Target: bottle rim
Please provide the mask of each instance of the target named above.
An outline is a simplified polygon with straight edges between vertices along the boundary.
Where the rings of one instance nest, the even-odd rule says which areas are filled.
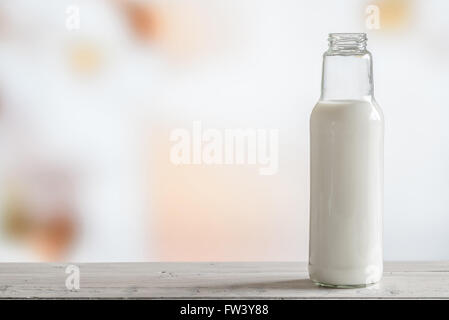
[[[367,36],[366,33],[330,33],[328,38],[329,44],[329,48],[328,52],[331,54],[357,54],[366,53]]]

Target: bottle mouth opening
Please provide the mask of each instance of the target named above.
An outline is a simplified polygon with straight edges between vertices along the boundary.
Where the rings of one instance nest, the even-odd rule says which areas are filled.
[[[366,51],[367,37],[365,33],[330,33],[328,38],[329,42],[329,50],[331,53],[340,54],[362,53]]]

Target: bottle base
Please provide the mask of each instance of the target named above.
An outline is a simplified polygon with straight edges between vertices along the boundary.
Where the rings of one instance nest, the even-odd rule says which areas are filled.
[[[342,289],[347,289],[364,288],[369,287],[377,283],[378,282],[375,282],[367,284],[363,284],[345,285],[340,285],[325,283],[321,282],[311,279],[313,283],[317,285],[317,286],[329,288]]]
[[[309,278],[316,284],[323,287],[340,288],[363,288],[377,283],[382,279],[383,266],[381,262],[376,264],[372,264],[362,267],[343,268],[329,267],[325,267],[309,264]]]

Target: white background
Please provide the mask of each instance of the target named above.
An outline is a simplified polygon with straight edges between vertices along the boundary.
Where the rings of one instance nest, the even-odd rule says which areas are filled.
[[[310,113],[319,96],[322,54],[327,48],[327,34],[331,32],[368,32],[368,48],[374,57],[375,96],[386,116],[384,247],[385,260],[448,260],[449,253],[449,1],[393,1],[397,6],[386,11],[379,30],[367,30],[365,8],[374,1],[221,0],[155,1],[148,3],[183,5],[170,19],[176,35],[158,46],[134,43],[124,19],[110,1],[61,1],[57,3],[13,0],[1,2],[0,12],[7,23],[0,34],[0,78],[1,106],[23,127],[31,128],[32,143],[42,157],[82,164],[85,174],[78,185],[77,209],[82,228],[72,251],[62,259],[84,261],[188,260],[308,260],[308,121]],[[280,130],[280,165],[278,175],[260,178],[254,168],[174,168],[168,162],[168,131],[178,127],[190,128],[193,120],[199,120],[209,128],[275,128]],[[83,38],[95,42],[106,65],[94,78],[78,79],[66,67],[66,45]],[[1,241],[0,258],[5,261],[41,260],[24,246]],[[65,9],[71,3],[81,8],[81,28],[78,33],[65,30]],[[8,154],[8,144],[16,144],[12,120],[0,116],[3,136],[0,154]],[[185,48],[185,37],[201,38],[206,49]],[[194,24],[183,21],[190,11],[199,15]],[[145,141],[154,139],[161,148],[150,147]],[[145,157],[162,160],[151,166]],[[2,173],[7,174],[10,169],[3,162]]]

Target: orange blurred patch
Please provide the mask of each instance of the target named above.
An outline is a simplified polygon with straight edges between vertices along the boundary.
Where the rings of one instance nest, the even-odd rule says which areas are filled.
[[[17,181],[18,182],[9,183],[6,192],[6,196],[2,210],[2,227],[7,239],[20,245],[24,245],[38,255],[39,258],[46,261],[58,261],[64,258],[67,254],[71,245],[72,245],[78,231],[77,220],[72,206],[67,203],[61,202],[57,194],[57,190],[53,189],[47,190],[48,186],[41,182],[38,184],[39,190],[43,189],[45,194],[51,195],[50,202],[41,207],[30,198],[30,189],[34,188],[29,184]],[[42,199],[42,193],[38,198]]]
[[[46,220],[37,222],[32,231],[29,235],[28,240],[30,245],[38,255],[47,261],[59,261],[67,252],[67,248],[73,241],[75,234],[75,224],[73,218],[68,214],[64,212],[57,214]]]
[[[391,31],[403,28],[409,26],[411,22],[411,15],[414,4],[414,0],[378,0],[371,3],[379,8],[380,16],[380,20],[381,30]]]
[[[181,2],[182,1],[167,3],[145,3],[130,1],[118,1],[121,9],[125,14],[131,30],[139,41],[148,43],[156,47],[169,58],[179,62],[186,62],[199,57],[208,52],[212,47],[209,33],[213,26],[213,22],[203,8],[196,6],[191,1]]]
[[[156,6],[148,4],[143,3],[126,1],[122,1],[120,4],[127,18],[132,30],[137,37],[138,38],[143,41],[151,40],[152,41],[156,40],[161,33],[161,25],[162,27],[161,15]]]
[[[103,55],[101,50],[98,46],[93,43],[89,41],[80,41],[76,43],[69,46],[69,51],[68,55],[69,61],[69,65],[71,69],[74,73],[85,75],[92,75],[98,72],[102,65],[103,59]]]
[[[21,200],[17,190],[9,190],[8,196],[5,202],[3,221],[3,229],[6,236],[14,240],[22,239],[28,233],[31,228],[32,223],[27,212],[27,209]]]
[[[272,196],[272,190],[279,182],[277,177],[258,176],[257,168],[245,165],[217,166],[195,165],[173,165],[169,160],[169,151],[171,144],[168,140],[168,130],[160,128],[153,131],[150,149],[152,158],[151,165],[152,197],[151,202],[156,221],[153,231],[158,252],[158,260],[167,261],[223,261],[236,260],[245,261],[266,259],[279,238],[276,227],[275,207]]]

